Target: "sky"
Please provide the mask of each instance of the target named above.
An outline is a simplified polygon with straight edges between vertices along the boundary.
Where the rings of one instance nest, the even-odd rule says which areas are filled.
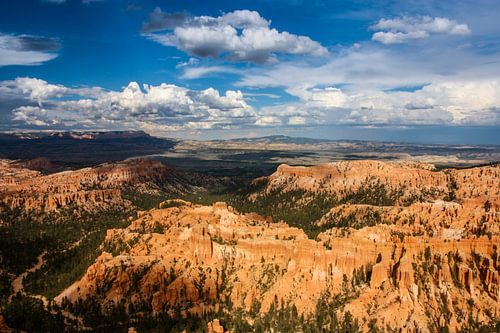
[[[217,139],[281,134],[317,138],[403,141],[433,143],[500,144],[500,25],[497,17],[500,7],[498,0],[429,1],[305,0],[230,1],[41,0],[0,1],[0,131],[97,130],[142,130],[157,136],[199,139]]]

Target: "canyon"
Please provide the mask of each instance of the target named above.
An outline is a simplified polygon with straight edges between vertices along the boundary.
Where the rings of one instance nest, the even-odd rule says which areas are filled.
[[[216,186],[219,180],[204,175],[179,171],[158,161],[147,159],[133,159],[122,162],[107,163],[94,167],[65,171],[44,175],[39,171],[30,169],[14,161],[0,160],[0,202],[9,210],[19,209],[29,212],[41,212],[48,213],[76,207],[78,210],[95,211],[121,207],[126,209],[131,203],[122,197],[124,190],[131,190],[141,193],[157,194],[161,192],[165,194],[179,194],[207,190],[203,187]]]
[[[436,168],[433,164],[408,161],[342,161],[307,167],[280,165],[271,175],[257,178],[235,191],[214,195],[209,189],[223,185],[234,185],[234,180],[178,170],[155,160],[134,159],[82,169],[45,174],[12,161],[2,160],[0,166],[0,199],[6,212],[18,210],[39,215],[58,214],[69,209],[88,212],[107,212],[119,208],[127,218],[105,229],[94,250],[95,256],[71,282],[57,287],[50,301],[52,311],[62,311],[65,325],[89,329],[118,327],[138,330],[162,324],[174,331],[199,329],[213,332],[280,331],[339,331],[462,332],[497,329],[500,315],[500,209],[500,167],[496,164],[458,169]],[[131,191],[139,195],[168,194],[151,209],[140,208],[124,194]],[[50,273],[47,261],[39,270]]]
[[[408,237],[402,241],[391,235],[391,227],[377,226],[350,232],[349,236],[340,237],[332,230],[319,235],[317,240],[308,239],[302,230],[290,227],[283,222],[275,223],[254,214],[239,214],[224,203],[217,203],[211,206],[201,206],[179,201],[178,206],[145,212],[127,228],[108,231],[103,247],[103,252],[82,278],[58,296],[55,301],[62,303],[77,303],[95,297],[100,304],[123,302],[126,308],[133,309],[145,308],[154,313],[179,309],[200,315],[228,300],[234,309],[241,308],[248,313],[257,307],[260,314],[267,313],[274,302],[295,306],[301,315],[309,316],[314,314],[319,298],[326,293],[336,294],[346,292],[345,288],[354,288],[357,296],[340,311],[349,311],[359,321],[361,330],[367,330],[370,322],[377,318],[378,327],[408,331],[431,331],[447,324],[452,331],[461,327],[471,315],[479,320],[488,322],[499,315],[500,284],[497,247],[500,238],[477,237],[450,241],[425,237]],[[370,276],[350,287],[357,274],[367,267]],[[467,305],[471,299],[474,305]]]

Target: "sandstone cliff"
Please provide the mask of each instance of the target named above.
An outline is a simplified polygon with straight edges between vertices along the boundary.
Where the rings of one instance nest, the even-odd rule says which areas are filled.
[[[482,321],[490,321],[499,315],[499,267],[497,247],[500,240],[496,235],[491,240],[486,237],[453,240],[425,237],[407,237],[403,241],[393,235],[398,225],[379,225],[358,230],[351,229],[348,235],[338,235],[338,229],[333,229],[321,234],[317,241],[308,239],[302,230],[280,223],[273,223],[255,214],[240,214],[222,203],[208,207],[179,202],[177,207],[157,209],[142,213],[128,228],[110,230],[103,245],[103,253],[81,279],[56,298],[59,303],[65,299],[71,302],[93,298],[104,304],[108,301],[119,303],[124,301],[129,309],[148,309],[154,312],[184,310],[199,314],[229,300],[234,307],[240,307],[247,311],[257,308],[261,314],[265,314],[276,299],[293,304],[305,315],[314,315],[318,299],[327,292],[335,294],[344,292],[347,284],[356,290],[355,298],[346,304],[344,310],[350,311],[366,329],[369,321],[376,318],[383,327],[402,328],[407,331],[427,331],[437,322],[448,321],[452,329],[460,328],[471,313]],[[371,272],[362,277],[359,272]]]
[[[377,161],[343,161],[310,167],[294,167],[286,165],[279,166],[276,172],[265,179],[267,181],[266,192],[271,192],[276,190],[287,191],[299,189],[312,192],[323,193],[342,199],[362,189],[373,189],[373,185],[380,186],[396,203],[401,204],[406,201],[426,201],[446,198],[459,201],[474,200],[479,202],[489,200],[498,210],[500,195],[500,186],[498,182],[500,175],[500,166],[496,165],[464,169],[448,169],[440,171],[435,170],[432,164],[401,162],[390,163]]]
[[[292,197],[296,206],[305,206],[316,197],[328,198],[332,209],[317,221],[316,225],[330,227],[360,227],[382,223],[399,225],[402,233],[411,234],[426,234],[443,238],[459,238],[463,236],[500,234],[500,166],[495,165],[463,169],[449,169],[438,171],[430,164],[399,162],[390,163],[375,161],[350,161],[326,164],[310,167],[293,167],[282,164],[273,175],[256,180],[256,184],[265,185],[262,189],[249,195],[250,200],[257,201],[277,194],[290,193],[302,193],[296,197]]]
[[[216,184],[217,180],[206,176],[178,171],[158,161],[142,159],[136,159],[118,163],[103,164],[97,167],[55,173],[48,175],[43,175],[39,172],[20,167],[18,163],[2,160],[0,166],[0,202],[10,209],[20,208],[27,211],[42,212],[52,212],[73,207],[90,211],[129,206],[128,202],[122,198],[123,190],[130,189],[145,193],[179,193],[202,191],[204,187]]]
[[[294,317],[315,322],[326,312],[345,319],[351,315],[365,332],[375,325],[388,331],[413,332],[434,332],[446,328],[454,332],[497,322],[500,316],[500,211],[500,166],[488,166],[458,170],[437,170],[430,164],[399,162],[352,161],[327,164],[313,167],[292,167],[283,165],[271,176],[256,180],[254,191],[244,197],[255,204],[240,203],[242,207],[263,207],[263,203],[273,206],[274,212],[289,208],[299,211],[314,202],[320,216],[310,209],[293,217],[301,223],[293,224],[252,213],[242,213],[225,203],[202,206],[178,199],[165,201],[156,209],[138,212],[128,227],[108,230],[98,257],[81,278],[56,297],[55,301],[68,311],[78,315],[79,311],[113,313],[117,307],[138,321],[150,314],[168,314],[174,317],[215,313],[236,317],[250,325],[279,308],[288,308]],[[177,193],[202,190],[216,180],[181,173],[155,161],[135,160],[45,176],[36,171],[20,169],[11,172],[9,162],[4,162],[0,175],[1,200],[11,208],[51,211],[74,206],[84,209],[92,209],[127,205],[121,194],[125,187],[148,193],[158,191]],[[211,317],[208,329],[221,332],[228,321]]]

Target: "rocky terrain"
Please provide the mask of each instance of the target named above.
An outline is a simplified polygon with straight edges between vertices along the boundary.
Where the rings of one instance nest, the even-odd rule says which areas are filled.
[[[14,210],[19,208],[27,212],[46,213],[73,208],[86,211],[104,210],[113,208],[126,207],[131,204],[123,196],[124,191],[132,190],[138,193],[155,194],[181,194],[187,192],[195,192],[205,190],[204,186],[216,186],[218,181],[210,177],[192,173],[181,172],[158,161],[143,159],[137,159],[116,163],[109,163],[87,168],[44,175],[40,172],[27,168],[26,164],[5,160],[0,160],[0,201],[6,209]]]
[[[482,167],[462,169],[446,169],[439,171],[431,164],[412,162],[395,162],[391,163],[376,161],[350,161],[332,163],[311,167],[294,167],[286,165],[281,165],[274,174],[266,178],[268,182],[266,192],[278,189],[285,191],[300,189],[310,192],[317,192],[335,196],[341,199],[360,190],[380,185],[387,194],[400,204],[405,200],[411,200],[416,201],[442,199],[447,195],[454,195],[449,199],[464,200],[498,199],[500,192],[498,181],[500,174],[500,169],[498,165],[494,164]]]
[[[98,240],[88,263],[62,285],[52,288],[51,275],[59,278],[65,271],[51,269],[50,259],[40,269],[27,275],[28,289],[49,296],[50,312],[42,312],[44,316],[58,316],[60,325],[79,329],[126,330],[133,327],[140,331],[154,328],[165,331],[256,332],[278,331],[283,332],[362,331],[379,332],[488,332],[500,329],[500,304],[500,167],[494,164],[463,169],[437,169],[431,164],[408,162],[349,161],[306,167],[281,166],[270,176],[255,179],[249,187],[222,196],[227,202],[199,204],[180,199],[167,199],[151,210],[127,210],[128,222],[111,225]],[[1,185],[11,197],[30,198],[35,187],[50,196],[92,191],[119,191],[131,187],[140,192],[163,191],[185,199],[188,192],[194,192],[220,184],[210,177],[188,182],[184,176],[156,161],[136,160],[44,176],[39,172],[18,167],[0,175]],[[58,201],[78,208],[91,210],[104,205],[122,205],[126,200],[118,193],[115,199]],[[6,205],[31,209],[32,201],[4,200]],[[61,204],[47,205],[45,199],[36,203],[46,211],[61,209]],[[7,307],[6,324],[12,323],[12,309]],[[13,167],[4,160],[3,171]],[[13,298],[13,302],[24,304],[23,299]]]
[[[370,323],[376,319],[379,328],[404,329],[408,331],[434,331],[446,326],[453,330],[465,326],[470,315],[481,322],[488,322],[498,317],[500,309],[498,299],[500,295],[498,236],[448,240],[419,237],[408,237],[401,241],[390,232],[396,228],[381,225],[350,232],[348,236],[342,236],[331,230],[319,235],[318,240],[309,240],[302,230],[280,223],[273,223],[255,214],[241,215],[223,203],[207,207],[183,202],[169,202],[177,207],[152,210],[144,213],[127,228],[108,231],[101,255],[81,279],[56,298],[59,303],[83,304],[90,299],[100,304],[122,304],[125,308],[155,313],[185,311],[201,315],[230,303],[233,309],[241,309],[247,314],[243,319],[252,320],[269,312],[271,307],[283,304],[297,309],[299,315],[314,316],[319,299],[326,294],[349,294],[350,299],[337,310],[340,318],[348,311],[359,321],[360,329],[367,330]]]
[[[305,193],[294,200],[296,204],[306,206],[312,195],[326,196],[345,203],[334,206],[319,219],[311,222],[323,231],[313,240],[302,230],[281,222],[252,213],[243,214],[224,203],[202,206],[179,200],[164,201],[162,208],[144,212],[126,228],[109,230],[101,248],[102,253],[82,278],[56,297],[57,303],[71,309],[97,304],[112,304],[123,307],[133,317],[142,312],[205,316],[209,313],[221,320],[222,327],[238,331],[227,315],[240,310],[243,322],[266,326],[273,311],[296,311],[301,320],[294,329],[311,328],[322,305],[334,309],[324,327],[331,327],[333,318],[343,325],[351,318],[357,328],[364,331],[369,329],[432,332],[447,328],[453,331],[490,324],[498,320],[500,289],[498,244],[499,240],[499,167],[491,166],[460,170],[437,171],[430,164],[357,161],[336,163],[307,168],[282,165],[272,176],[254,181],[261,187],[248,195],[248,200],[256,202],[276,192]]]
[[[333,163],[310,167],[294,167],[282,164],[273,175],[255,180],[255,184],[263,188],[251,194],[250,199],[257,202],[275,194],[293,193],[292,200],[296,206],[306,206],[316,197],[329,198],[331,209],[315,224],[319,226],[350,227],[359,228],[363,226],[381,224],[397,224],[400,232],[425,234],[435,237],[459,239],[463,235],[499,234],[500,182],[500,167],[496,165],[462,169],[446,169],[438,171],[432,164],[408,162],[351,161]]]

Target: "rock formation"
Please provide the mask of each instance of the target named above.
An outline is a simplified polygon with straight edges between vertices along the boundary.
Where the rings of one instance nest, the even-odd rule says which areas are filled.
[[[282,164],[272,176],[256,180],[256,183],[266,184],[264,188],[249,197],[254,201],[263,196],[296,191],[304,191],[303,197],[321,196],[333,199],[332,209],[316,223],[331,227],[359,227],[383,223],[400,225],[400,231],[409,234],[419,234],[424,233],[446,239],[459,239],[463,236],[475,235],[499,234],[500,230],[500,167],[496,165],[464,169],[449,169],[438,171],[430,164],[402,162],[387,163],[376,161],[351,161],[333,163],[310,167],[293,167]],[[302,199],[296,205],[307,204],[307,200]]]
[[[95,167],[43,175],[39,172],[20,167],[20,163],[4,160],[0,163],[0,202],[10,209],[21,208],[26,211],[41,212],[53,212],[74,206],[89,211],[122,207],[126,207],[129,203],[122,198],[122,191],[128,189],[145,193],[175,193],[194,192],[204,190],[203,186],[213,185],[218,182],[210,177],[178,171],[158,161],[143,159],[136,159],[123,162],[105,164]]]
[[[202,206],[178,199],[165,201],[157,208],[135,214],[126,228],[109,229],[99,251],[100,255],[80,278],[54,299],[66,312],[83,313],[87,310],[113,313],[115,306],[138,320],[148,314],[167,314],[180,317],[190,315],[202,317],[208,313],[233,314],[250,325],[279,308],[290,308],[295,318],[317,322],[318,312],[332,312],[339,318],[355,318],[364,332],[374,326],[385,330],[405,332],[432,332],[447,328],[452,332],[497,322],[500,315],[500,185],[500,166],[493,165],[474,168],[437,170],[429,163],[354,161],[332,163],[313,167],[294,167],[283,165],[271,176],[255,180],[253,190],[245,199],[255,204],[240,207],[257,207],[267,198],[280,198],[281,194],[291,193],[290,202],[268,201],[277,208],[292,207],[298,211],[320,197],[327,206],[322,214],[300,224],[319,231],[312,235],[287,223],[251,212],[243,213],[225,203]],[[215,180],[208,178],[187,176],[156,161],[135,160],[45,176],[35,171],[20,169],[10,171],[8,162],[3,162],[0,175],[1,201],[11,209],[20,207],[27,210],[53,211],[74,205],[83,209],[123,205],[122,190],[129,187],[144,192],[159,190],[172,193],[201,190]],[[213,332],[227,331],[225,319],[210,317],[206,328]]]
[[[144,213],[127,228],[108,231],[101,255],[81,279],[56,298],[57,302],[73,302],[93,298],[104,304],[108,301],[126,303],[126,308],[146,308],[153,312],[170,311],[179,308],[199,314],[229,298],[234,307],[250,311],[257,303],[260,314],[265,314],[276,299],[295,305],[301,314],[313,315],[319,298],[326,292],[341,293],[346,288],[345,279],[358,290],[357,297],[344,306],[360,321],[365,330],[371,319],[377,319],[383,327],[404,328],[410,331],[427,331],[433,320],[449,320],[452,330],[462,326],[470,312],[485,322],[499,315],[500,284],[497,246],[500,240],[498,236],[452,240],[426,237],[408,237],[402,240],[392,235],[398,225],[379,225],[358,230],[350,229],[348,236],[337,236],[335,228],[320,234],[316,240],[308,239],[302,230],[290,227],[284,223],[273,223],[255,214],[240,214],[221,202],[207,207],[178,202],[176,207],[156,209]],[[444,306],[449,310],[449,319],[445,317]],[[475,300],[472,307],[467,306],[469,299]],[[366,271],[370,275],[359,275]]]
[[[309,167],[294,167],[286,165],[279,166],[276,172],[265,179],[268,183],[265,192],[270,192],[274,190],[287,191],[298,189],[331,195],[342,199],[364,188],[372,189],[374,185],[381,186],[396,203],[402,203],[406,201],[427,201],[448,198],[459,201],[474,200],[484,203],[488,199],[498,210],[500,194],[500,186],[498,186],[498,180],[500,176],[500,167],[496,165],[464,169],[449,169],[437,171],[432,164],[409,162],[399,162],[389,163],[377,161],[344,161]]]

